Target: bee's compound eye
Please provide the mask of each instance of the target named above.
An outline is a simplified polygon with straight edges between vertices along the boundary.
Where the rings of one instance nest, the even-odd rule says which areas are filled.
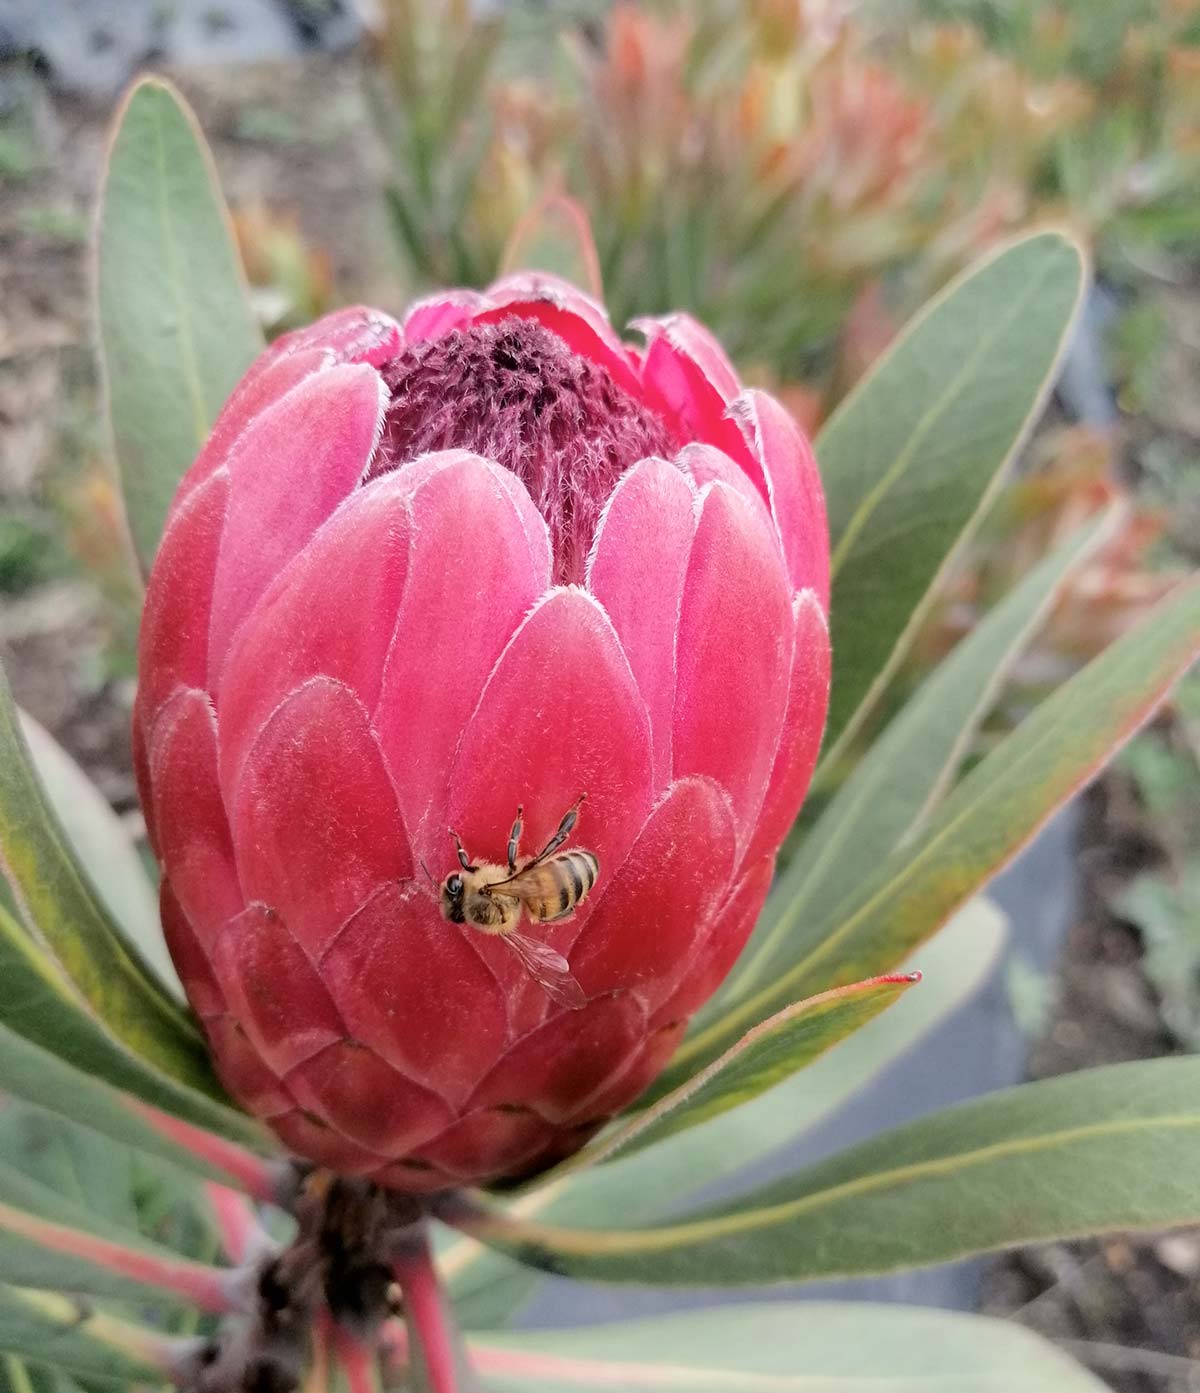
[[[457,896],[462,892],[463,886],[462,877],[456,874],[449,877],[447,884],[447,889],[451,895]]]

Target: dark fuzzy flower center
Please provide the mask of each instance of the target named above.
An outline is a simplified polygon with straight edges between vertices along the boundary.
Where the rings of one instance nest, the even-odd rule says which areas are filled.
[[[582,581],[587,556],[604,504],[619,477],[633,462],[650,455],[671,456],[675,448],[664,422],[616,383],[605,368],[570,350],[556,335],[528,320],[510,317],[496,324],[483,324],[414,346],[380,369],[391,394],[380,446],[368,477],[377,477],[429,451],[462,447],[492,459],[521,478],[550,528],[556,580],[561,583]]]

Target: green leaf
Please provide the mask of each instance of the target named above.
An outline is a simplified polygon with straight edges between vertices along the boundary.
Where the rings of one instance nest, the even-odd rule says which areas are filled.
[[[973,735],[990,706],[1010,666],[1048,610],[1064,578],[1111,533],[1123,510],[1118,507],[1078,530],[1066,543],[1044,559],[976,625],[926,680],[864,756],[824,810],[778,880],[759,923],[732,977],[704,1017],[713,1018],[756,986],[789,967],[806,945],[819,941],[835,921],[836,912],[853,893],[863,866],[877,865],[903,841],[912,841],[954,776]]]
[[[65,1183],[61,1163],[40,1166],[39,1175],[63,1194],[77,1193],[86,1203],[102,1187],[104,1197],[97,1210],[111,1217],[122,1217],[110,1174],[131,1151],[172,1164],[178,1174],[235,1185],[236,1176],[197,1153],[196,1149],[150,1125],[132,1098],[84,1074],[39,1047],[0,1026],[0,1089],[9,1096],[4,1113],[16,1112],[15,1098],[43,1115],[48,1123],[66,1122],[96,1137],[97,1151],[109,1157],[106,1165],[96,1165],[92,1156],[88,1177],[77,1176],[74,1185]],[[9,1163],[22,1166],[20,1155],[0,1131],[0,1153]]]
[[[496,1334],[469,1343],[475,1366],[494,1393],[585,1393],[588,1389],[651,1393],[670,1388],[685,1393],[921,1393],[1102,1393],[1106,1386],[1046,1341],[1014,1324],[967,1314],[862,1303],[792,1303],[726,1307],[579,1329]]]
[[[222,404],[263,345],[250,308],[230,226],[209,153],[192,115],[175,90],[158,78],[143,78],[134,85],[117,114],[102,185],[98,230],[97,289],[101,362],[122,487],[134,544],[143,569],[149,570],[176,485],[204,442]]]
[[[702,1188],[715,1184],[760,1161],[830,1116],[974,995],[995,965],[1005,936],[1006,921],[986,900],[969,903],[920,953],[925,975],[920,991],[912,992],[809,1067],[746,1104],[666,1140],[651,1151],[620,1156],[611,1163],[557,1180],[552,1177],[512,1203],[519,1215],[575,1224],[603,1224],[618,1212],[629,1223],[660,1219]],[[536,1280],[531,1271],[465,1237],[441,1253],[439,1265],[449,1281],[463,1324],[486,1328],[501,1324],[524,1300]]]
[[[820,925],[799,944],[791,966],[683,1045],[658,1088],[670,1089],[721,1053],[748,1028],[791,1001],[871,974],[890,971],[1022,848],[1038,829],[1145,721],[1200,650],[1200,579],[1180,587],[1145,619],[1050,696],[960,782],[913,841],[902,845],[873,873],[859,874],[859,888],[846,900],[833,925]]]
[[[0,1161],[21,1172],[65,1198],[126,1229],[137,1228],[137,1209],[133,1195],[133,1150],[93,1131],[7,1096],[0,1114]]]
[[[953,1107],[872,1139],[788,1178],[662,1227],[605,1231],[557,1228],[488,1215],[471,1231],[534,1266],[592,1280],[676,1284],[767,1284],[883,1272],[931,1264],[1006,1246],[1119,1230],[1167,1227],[1200,1221],[1200,1059],[1180,1058],[1119,1065],[1023,1086]]]
[[[88,1015],[127,1048],[165,1074],[217,1098],[225,1096],[213,1074],[199,1030],[186,1010],[169,996],[122,933],[75,856],[34,771],[6,679],[0,673],[0,863],[12,889],[19,914],[45,978],[56,978],[62,996],[74,998],[75,1012]],[[11,1024],[10,1016],[0,1013],[0,1021]]]
[[[857,728],[893,671],[926,609],[934,585],[972,529],[1001,472],[1039,412],[1081,297],[1085,273],[1079,247],[1059,233],[1045,232],[1018,241],[971,268],[930,302],[833,414],[815,443],[827,499],[832,549],[831,639],[834,661],[827,743],[832,760]]]
[[[156,895],[132,839],[108,802],[70,755],[28,713],[20,712],[21,726],[38,776],[52,808],[61,823],[67,841],[111,916],[124,930],[160,983],[166,983],[175,996],[183,995],[162,934]]]
[[[755,1027],[707,1068],[568,1162],[568,1171],[646,1148],[748,1102],[797,1073],[897,1001],[921,976],[917,972],[867,979],[794,1004]]]
[[[270,1146],[261,1127],[240,1112],[161,1073],[117,1040],[96,1020],[54,962],[30,938],[7,911],[0,906],[0,1087],[31,1102],[85,1121],[104,1132],[116,1125],[104,1089],[108,1083],[174,1116],[256,1150]],[[121,1139],[134,1140],[128,1126],[114,1133]]]
[[[0,1269],[5,1281],[27,1286],[82,1292],[99,1296],[145,1300],[150,1293],[170,1302],[198,1303],[210,1310],[222,1310],[229,1303],[222,1272],[182,1258],[168,1249],[145,1239],[138,1231],[100,1218],[94,1209],[67,1200],[52,1189],[0,1163]]]
[[[170,1364],[169,1343],[155,1332],[137,1327],[97,1310],[82,1299],[0,1283],[0,1349],[39,1363],[87,1377],[104,1379],[126,1389],[148,1382],[157,1386],[165,1383]]]

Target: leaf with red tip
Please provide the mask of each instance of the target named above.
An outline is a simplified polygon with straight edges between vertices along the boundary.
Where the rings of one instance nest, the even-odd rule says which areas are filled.
[[[567,1171],[642,1149],[749,1101],[810,1064],[848,1035],[861,1028],[920,980],[920,972],[907,972],[866,979],[796,1003],[749,1030],[743,1038],[696,1075],[621,1126],[565,1166]]]
[[[149,1242],[141,1234],[103,1218],[90,1207],[69,1201],[48,1186],[0,1163],[0,1267],[7,1282],[145,1301],[149,1295],[219,1313],[232,1309],[232,1293],[219,1270],[183,1259],[166,1248]]]
[[[143,78],[132,87],[115,118],[101,193],[96,270],[100,345],[106,395],[131,533],[144,570],[149,569],[175,488],[202,445],[224,401],[263,344],[251,311],[227,215],[204,140],[190,111],[172,87],[158,78]]]
[[[729,1047],[745,1030],[799,996],[831,988],[873,971],[886,971],[906,957],[1022,848],[1051,815],[1141,726],[1200,652],[1200,582],[1183,585],[1145,619],[1050,696],[963,779],[910,843],[903,844],[858,883],[817,942],[683,1046],[672,1067],[670,1085],[677,1084]]]
[[[1153,1230],[1200,1221],[1200,1059],[1174,1058],[1115,1065],[1020,1086],[944,1109],[869,1139],[791,1175],[653,1227],[602,1230],[554,1227],[488,1211],[454,1217],[459,1226],[530,1264],[589,1280],[684,1285],[696,1283],[759,1285],[862,1275],[924,1266],[1013,1245],[1125,1230]]]
[[[676,1134],[643,1151],[630,1152],[572,1175],[567,1184],[555,1184],[553,1170],[513,1203],[519,1215],[556,1223],[605,1228],[618,1213],[626,1226],[658,1221],[679,1211],[691,1196],[710,1193],[716,1184],[728,1191],[738,1188],[738,1177],[823,1123],[904,1056],[917,1043],[972,1000],[994,969],[1005,938],[1005,921],[986,901],[974,900],[920,951],[927,972],[923,984],[826,1054],[747,1103]],[[535,1278],[496,1253],[465,1240],[445,1252],[443,1265],[459,1306],[474,1326],[500,1324],[520,1304]]]
[[[33,1105],[48,1115],[60,1117],[120,1144],[170,1161],[187,1172],[264,1194],[266,1187],[259,1184],[270,1170],[270,1163],[225,1138],[178,1121],[159,1110],[150,1109],[131,1094],[120,1091],[14,1031],[0,1025],[0,1086],[7,1095]],[[267,1144],[267,1134],[252,1130],[259,1145]],[[6,972],[12,966],[0,956]]]

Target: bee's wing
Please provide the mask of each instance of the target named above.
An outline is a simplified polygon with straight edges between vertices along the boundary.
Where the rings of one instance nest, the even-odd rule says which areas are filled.
[[[580,985],[571,973],[566,959],[549,945],[515,932],[510,932],[501,936],[517,955],[528,973],[556,1003],[576,1010],[585,1005],[587,999]]]
[[[492,884],[487,888],[490,894],[507,896],[522,902],[537,901],[558,896],[559,883],[552,858],[544,862],[526,867],[504,881]]]

